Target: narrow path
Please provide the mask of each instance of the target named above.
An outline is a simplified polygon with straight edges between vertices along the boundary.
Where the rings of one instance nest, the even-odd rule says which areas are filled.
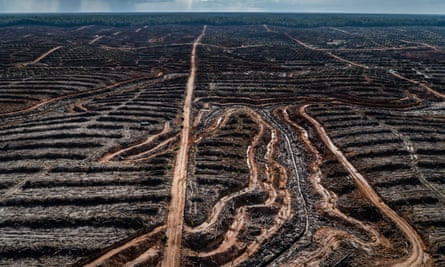
[[[7,189],[6,191],[1,194],[0,195],[0,201],[4,201],[5,200],[11,196],[18,193],[23,190],[23,188],[26,184],[28,181],[47,176],[50,168],[50,163],[49,165],[48,161],[43,161],[41,165],[43,167],[42,168],[39,172],[34,175],[28,176],[24,176],[24,178],[20,179],[17,180],[16,184]]]
[[[362,175],[349,161],[340,149],[335,145],[326,132],[323,126],[315,119],[306,113],[305,109],[310,105],[303,105],[299,110],[300,114],[314,126],[318,133],[322,141],[338,160],[342,165],[350,174],[354,180],[359,190],[363,195],[366,198],[374,205],[381,210],[383,214],[393,221],[406,236],[411,245],[411,252],[409,256],[396,264],[393,265],[399,267],[414,266],[424,266],[431,262],[430,256],[425,251],[425,245],[421,237],[409,223],[405,219],[400,216],[385,203],[383,201]]]
[[[259,188],[263,188],[268,191],[269,197],[265,204],[261,205],[270,205],[275,201],[277,194],[276,190],[273,186],[271,181],[266,182],[263,186],[259,180],[259,172],[255,157],[257,148],[260,142],[265,136],[266,133],[265,128],[270,129],[271,133],[271,140],[267,147],[267,152],[265,156],[265,161],[267,162],[271,161],[271,163],[265,166],[269,173],[271,168],[268,165],[279,165],[279,167],[273,166],[282,170],[283,176],[287,176],[286,171],[278,163],[271,159],[274,152],[274,147],[278,141],[277,131],[259,115],[252,110],[248,109],[241,109],[237,111],[242,111],[250,115],[252,119],[256,121],[259,127],[259,131],[255,136],[252,142],[249,146],[246,153],[247,164],[249,169],[249,184],[246,188],[223,197],[214,205],[210,214],[207,220],[201,224],[193,228],[187,228],[188,232],[192,233],[208,231],[214,226],[221,212],[230,200]],[[225,114],[225,121],[230,117],[230,114],[235,110],[228,110]],[[217,124],[222,128],[225,122]],[[290,196],[284,201],[290,203]],[[271,175],[267,175],[269,179],[271,180]],[[287,182],[287,177],[284,183],[285,185]]]
[[[171,147],[169,150],[168,146],[174,143],[178,137],[178,134],[174,136],[163,141],[154,147],[148,150],[135,155],[131,155],[128,160],[121,161],[124,163],[128,163],[144,161],[158,156],[159,155],[166,152],[167,151],[172,149]],[[162,151],[161,148],[165,148]]]
[[[202,252],[197,254],[198,257],[208,257],[217,255],[226,252],[235,247],[238,249],[242,248],[243,244],[237,240],[238,236],[247,222],[246,221],[246,215],[247,211],[246,207],[241,207],[237,213],[231,225],[228,230],[224,235],[224,239],[218,248],[207,252]]]
[[[361,68],[365,69],[369,69],[369,67],[365,65],[358,63],[353,62],[339,56],[334,54],[331,52],[327,52],[328,55],[334,58],[347,64],[355,66]]]
[[[287,170],[274,158],[277,154],[279,150],[279,130],[273,127],[265,118],[253,111],[250,113],[259,124],[269,129],[271,133],[270,141],[267,145],[266,152],[264,156],[264,160],[266,163],[266,181],[262,183],[262,188],[268,192],[269,197],[264,204],[250,206],[250,207],[261,206],[267,207],[274,206],[280,209],[274,218],[273,223],[268,225],[268,227],[261,227],[261,234],[255,237],[255,241],[246,246],[244,252],[223,266],[228,267],[236,266],[245,261],[255,254],[264,242],[274,236],[282,227],[286,221],[294,215],[292,211],[292,206],[291,202],[292,198],[290,193],[287,189],[289,176]],[[255,152],[250,156],[253,164],[256,165],[254,157],[255,157]],[[276,200],[280,198],[281,202]]]
[[[90,41],[89,44],[90,45],[91,45],[103,38],[105,36],[97,36],[97,37]]]
[[[171,199],[167,221],[167,238],[168,238],[163,257],[162,266],[167,267],[180,267],[180,256],[184,218],[183,217],[185,202],[186,185],[189,145],[190,141],[191,117],[191,109],[195,84],[195,80],[197,69],[197,62],[196,60],[197,48],[206,31],[207,26],[204,26],[202,32],[195,40],[193,44],[193,48],[191,54],[191,68],[189,78],[187,83],[186,92],[183,110],[183,119],[180,148],[177,155],[173,178],[171,192]]]
[[[228,202],[234,198],[251,191],[257,186],[256,167],[255,162],[251,162],[249,159],[249,154],[257,145],[264,133],[264,126],[260,124],[260,131],[255,136],[252,142],[249,146],[247,150],[247,164],[250,172],[249,179],[249,186],[240,191],[235,192],[231,194],[227,195],[220,199],[219,199],[217,203],[213,205],[211,212],[208,217],[206,221],[194,227],[185,226],[184,229],[189,233],[210,232],[213,228],[222,210]],[[221,115],[215,122],[199,135],[194,140],[195,145],[199,143],[204,138],[213,135],[215,131],[224,127],[229,119],[238,110],[234,109],[229,109],[224,111]],[[252,170],[252,165],[254,165],[255,170]]]
[[[322,49],[315,47],[309,45],[293,37],[289,34],[285,33],[286,36],[297,43],[306,48],[315,51],[321,51],[325,52],[330,56],[338,60],[351,65],[361,68],[365,69],[369,69],[369,66],[354,62],[351,61],[334,54],[328,49]],[[441,98],[441,99],[445,99],[445,94],[441,93],[440,93],[432,88],[426,84],[403,76],[397,72],[393,70],[389,70],[390,74],[391,74],[395,77],[409,82],[415,85],[421,86],[422,87],[435,96]],[[426,44],[422,43],[423,46],[433,49],[435,49],[435,47],[429,46]],[[383,50],[381,49],[375,49],[378,50]]]
[[[136,247],[150,239],[153,236],[165,230],[165,226],[159,226],[148,233],[137,237],[124,244],[120,246],[110,250],[95,260],[91,262],[84,265],[83,267],[87,267],[106,266],[108,260],[122,253],[128,253],[128,250],[133,247]],[[153,251],[150,248],[149,251]]]
[[[399,40],[402,42],[410,44],[414,44],[422,47],[431,49],[432,50],[436,51],[439,49],[435,46],[431,45],[427,43],[421,42],[416,42],[404,40]]]
[[[240,191],[235,192],[220,199],[213,207],[212,211],[207,220],[200,225],[193,228],[185,227],[186,231],[190,233],[200,233],[205,232],[209,233],[213,231],[222,209],[227,205],[229,201],[236,197],[258,189],[267,191],[268,197],[263,204],[247,205],[237,209],[234,220],[226,233],[225,233],[223,242],[214,250],[196,253],[195,251],[188,254],[197,257],[218,257],[227,253],[232,253],[231,261],[221,266],[235,266],[245,261],[255,253],[263,243],[279,231],[284,223],[293,215],[291,204],[291,195],[287,188],[288,180],[288,175],[287,171],[275,158],[277,155],[281,133],[276,129],[260,114],[249,108],[242,108],[237,110],[229,109],[220,117],[215,125],[224,125],[230,115],[235,112],[241,112],[250,116],[259,126],[259,130],[250,144],[247,149],[246,156],[247,163],[249,170],[249,185]],[[242,230],[246,228],[249,223],[249,218],[245,213],[247,208],[262,207],[271,207],[271,205],[280,209],[277,214],[267,227],[261,227],[261,233],[255,237],[255,241],[247,243],[238,239]],[[265,140],[265,135],[270,135],[270,140],[266,146],[266,150],[264,156],[266,181],[262,181],[258,179],[260,171],[256,158],[261,140]],[[224,118],[224,122],[220,123]]]
[[[230,47],[232,46],[227,46],[212,44],[201,44],[201,46],[205,47],[209,47],[222,49],[233,50],[240,49],[253,48],[264,47],[267,46],[263,44],[253,45],[244,45],[236,46]]]
[[[170,130],[170,126],[168,121],[164,125],[163,130],[158,133],[154,135],[151,135],[141,142],[131,146],[119,150],[115,152],[105,154],[103,157],[97,160],[100,163],[105,163],[110,161],[117,156],[121,155],[121,154],[136,148],[141,147],[152,142],[157,138],[162,135],[166,133]]]
[[[331,27],[329,28],[335,31],[336,31],[349,35],[357,35],[359,34],[352,33],[345,30],[334,27]]]
[[[431,49],[435,51],[439,50],[438,49],[437,47],[426,43],[420,43],[420,45],[424,45],[423,46]]]
[[[211,212],[206,221],[199,225],[195,227],[187,229],[188,232],[193,233],[208,231],[214,226],[218,219],[223,209],[227,204],[230,201],[237,197],[247,193],[253,191],[258,188],[258,168],[254,159],[255,152],[258,145],[260,141],[264,136],[265,132],[265,128],[264,124],[259,124],[260,130],[255,136],[252,142],[249,146],[247,150],[246,155],[247,163],[249,171],[249,185],[245,188],[241,190],[225,196],[218,200],[217,204],[214,204]],[[226,115],[227,118],[231,116]],[[223,123],[221,127],[223,127]]]
[[[73,113],[77,112],[75,110],[76,107],[79,111],[80,110],[83,112],[88,112],[88,109],[84,107],[82,103],[78,102],[80,103],[71,104],[69,105],[68,110],[69,113]]]
[[[75,97],[80,97],[83,95],[89,95],[89,94],[107,90],[117,87],[132,83],[137,81],[146,79],[152,77],[151,73],[137,77],[125,80],[113,83],[113,84],[98,88],[90,90],[82,91],[68,94],[49,99],[45,99],[37,104],[30,107],[24,109],[11,112],[4,113],[0,113],[0,116],[4,116],[17,115],[33,111],[43,106],[59,101]],[[149,81],[154,83],[158,82],[162,82],[180,77],[182,75],[165,75],[159,78]]]
[[[82,26],[74,30],[75,31],[79,31],[89,28],[96,26],[94,25],[89,25],[85,26]]]
[[[263,25],[264,29],[268,32],[273,32],[269,27],[268,25],[264,24]]]
[[[334,54],[328,50],[315,47],[309,45],[300,40],[297,39],[291,36],[290,34],[286,33],[285,34],[286,36],[297,43],[306,48],[315,51],[319,51],[324,52],[328,55],[338,60],[343,62],[360,68],[369,69],[369,67],[365,65],[353,62]]]
[[[284,34],[290,39],[294,41],[300,45],[308,49],[316,51],[325,51],[327,50],[317,48],[309,45],[300,40],[295,38],[289,34],[287,33]]]
[[[385,237],[380,235],[373,227],[353,218],[348,216],[338,209],[337,202],[338,198],[336,194],[326,189],[322,184],[321,179],[322,175],[320,167],[323,161],[323,157],[318,150],[310,141],[308,131],[290,119],[286,109],[280,111],[284,120],[298,131],[300,137],[308,151],[315,157],[308,167],[311,171],[308,178],[322,198],[317,204],[326,214],[355,226],[365,231],[370,238],[370,241],[365,241],[356,236],[345,231],[329,227],[323,227],[316,232],[313,238],[314,242],[318,243],[318,248],[314,251],[304,254],[297,259],[297,265],[313,265],[320,264],[321,259],[333,251],[342,240],[347,239],[356,246],[367,251],[371,251],[372,247],[377,247],[381,245],[388,247],[390,246],[389,242]]]
[[[58,46],[54,48],[53,48],[46,52],[36,59],[29,64],[36,64],[38,63],[49,55],[58,50],[64,47],[65,46]]]
[[[16,66],[21,67],[26,67],[30,65],[33,65],[38,63],[49,55],[58,50],[64,47],[65,46],[58,46],[51,49],[44,53],[33,61],[31,62],[21,63],[17,63]]]
[[[388,71],[395,77],[409,82],[415,85],[418,85],[422,87],[435,96],[440,98],[445,99],[445,94],[440,93],[433,89],[429,86],[424,83],[411,79],[408,78],[403,76],[397,72],[393,70]]]
[[[427,180],[424,174],[417,165],[418,155],[416,154],[415,145],[411,140],[410,137],[404,134],[395,128],[388,125],[382,121],[378,120],[376,117],[367,115],[368,117],[378,122],[383,127],[388,129],[398,138],[402,141],[404,146],[406,150],[409,154],[410,160],[410,165],[415,175],[423,185],[429,189],[435,196],[443,202],[445,202],[445,193],[443,192],[432,183]]]

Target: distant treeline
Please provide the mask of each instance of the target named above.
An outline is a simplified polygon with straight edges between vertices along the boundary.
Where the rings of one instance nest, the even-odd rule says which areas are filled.
[[[73,26],[88,25],[128,26],[149,25],[178,24],[237,25],[251,25],[266,24],[280,26],[303,27],[317,27],[330,26],[337,27],[346,26],[367,27],[380,26],[378,27],[395,26],[445,26],[445,16],[441,15],[389,15],[367,14],[288,14],[266,13],[126,13],[116,13],[90,14],[17,14],[13,15],[7,14],[0,15],[0,26],[25,25]]]

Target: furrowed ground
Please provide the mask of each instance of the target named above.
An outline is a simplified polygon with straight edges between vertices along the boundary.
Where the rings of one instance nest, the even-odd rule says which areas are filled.
[[[0,258],[0,266],[361,266],[364,261],[375,266],[443,266],[445,262],[445,127],[445,70],[445,27],[339,27],[293,28],[260,24],[248,26],[174,25],[119,27],[88,25],[75,27],[11,26],[0,28]]]

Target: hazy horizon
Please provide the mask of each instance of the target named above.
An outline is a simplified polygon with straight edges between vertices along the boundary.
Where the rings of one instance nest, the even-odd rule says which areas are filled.
[[[241,2],[234,0],[18,0],[14,1],[6,0],[0,0],[0,13],[87,13],[94,12],[98,13],[119,12],[261,12],[284,13],[362,13],[385,14],[445,14],[445,3],[440,0],[428,0],[424,1],[410,0],[364,0],[360,1],[348,0],[273,0],[269,1],[263,0],[249,0]]]

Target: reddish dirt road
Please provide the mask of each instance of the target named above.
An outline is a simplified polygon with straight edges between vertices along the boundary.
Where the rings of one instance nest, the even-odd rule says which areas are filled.
[[[246,210],[246,206],[241,207],[236,211],[236,215],[232,224],[226,233],[223,242],[214,250],[199,253],[189,252],[189,254],[198,257],[217,257],[232,250],[231,261],[221,266],[235,266],[245,261],[255,253],[261,246],[264,242],[279,231],[284,223],[292,216],[291,195],[287,189],[288,177],[287,171],[275,158],[278,152],[279,139],[280,140],[278,131],[259,114],[248,108],[232,109],[226,110],[223,116],[219,118],[217,123],[209,129],[223,126],[232,113],[239,112],[249,115],[257,124],[259,128],[258,132],[247,149],[246,156],[247,163],[249,170],[249,185],[242,190],[223,197],[214,205],[211,213],[207,221],[193,228],[184,227],[189,233],[204,232],[210,232],[215,230],[216,222],[221,212],[228,202],[238,196],[257,189],[268,191],[268,198],[264,203],[255,205],[246,205],[251,208],[256,207],[269,207],[273,206],[279,208],[279,212],[274,218],[273,222],[267,227],[261,228],[261,233],[256,237],[254,242],[243,242],[238,239],[241,232],[249,223],[249,217],[245,215]],[[266,135],[270,135],[270,141],[266,146],[266,150],[264,156],[266,181],[258,180],[260,171],[255,157],[260,143],[264,139]]]
[[[171,199],[167,221],[167,244],[165,248],[162,266],[167,267],[180,267],[180,258],[182,235],[184,219],[183,217],[185,202],[186,185],[188,158],[189,147],[190,143],[191,115],[191,109],[195,84],[195,80],[197,69],[197,62],[196,60],[197,48],[205,34],[207,26],[204,27],[200,35],[194,40],[191,56],[191,68],[189,78],[187,83],[186,92],[183,110],[183,121],[180,148],[177,155],[173,178],[171,192]]]
[[[405,219],[400,216],[385,203],[383,201],[360,173],[349,161],[343,153],[332,141],[321,124],[315,119],[308,115],[305,110],[310,105],[304,105],[299,110],[300,114],[314,126],[323,142],[353,178],[358,188],[365,198],[382,211],[387,217],[393,221],[406,236],[411,245],[411,252],[408,257],[394,264],[393,266],[401,267],[412,266],[427,266],[432,262],[429,256],[425,251],[425,245],[421,237],[409,223]]]
[[[338,245],[345,239],[349,240],[358,247],[367,251],[371,251],[372,249],[380,246],[389,247],[390,243],[385,237],[380,235],[373,227],[353,218],[348,216],[338,209],[337,202],[338,197],[333,192],[328,190],[321,183],[322,175],[320,168],[323,161],[323,157],[317,149],[312,143],[309,137],[308,131],[290,119],[286,109],[280,111],[280,115],[286,122],[294,127],[299,133],[300,137],[308,151],[314,156],[313,162],[309,166],[311,172],[308,178],[322,198],[317,205],[324,212],[335,218],[337,218],[364,230],[370,238],[369,241],[363,240],[356,236],[345,231],[330,227],[325,227],[318,230],[313,237],[314,243],[318,243],[318,248],[314,251],[304,254],[297,259],[295,263],[297,266],[314,265],[319,265],[321,260],[327,255],[335,250]]]

